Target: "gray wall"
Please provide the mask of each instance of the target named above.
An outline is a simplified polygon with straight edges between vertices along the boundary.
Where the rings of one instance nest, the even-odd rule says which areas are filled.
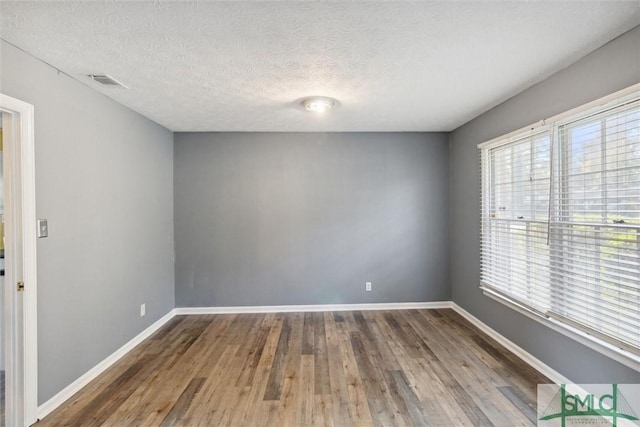
[[[592,53],[573,65],[489,111],[454,131],[450,137],[450,204],[452,292],[454,301],[493,328],[575,382],[590,383],[640,383],[640,374],[601,355],[529,319],[482,295],[479,286],[479,159],[477,144],[578,106],[640,82],[640,28],[636,28]]]
[[[173,308],[174,304],[173,269],[173,153],[171,132],[7,44],[2,42],[1,92],[35,105],[37,215],[49,219],[49,238],[38,240],[38,334],[39,404],[43,403]],[[140,319],[139,310],[142,303],[147,304],[147,315]]]
[[[225,306],[437,301],[450,299],[448,267],[448,173],[447,166],[448,142],[446,134],[401,133],[176,133],[175,138],[175,164],[176,306]],[[373,292],[364,292],[365,281],[373,282]]]

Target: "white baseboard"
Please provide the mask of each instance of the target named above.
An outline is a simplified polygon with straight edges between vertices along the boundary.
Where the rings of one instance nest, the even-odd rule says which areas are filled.
[[[88,371],[72,383],[37,408],[37,418],[41,419],[50,413],[81,389],[123,357],[135,347],[155,332],[175,316],[175,309],[171,311],[144,330],[139,334],[102,361]]]
[[[568,384],[573,382],[547,365],[487,325],[458,305],[452,302],[452,309],[462,316],[481,330],[524,361],[539,372],[547,377],[557,384]]]
[[[345,304],[307,305],[254,306],[216,307],[179,307],[175,309],[176,315],[211,314],[228,314],[251,313],[304,312],[343,311],[378,310],[422,309],[452,308],[452,301],[439,301],[437,302],[420,302],[396,303]]]

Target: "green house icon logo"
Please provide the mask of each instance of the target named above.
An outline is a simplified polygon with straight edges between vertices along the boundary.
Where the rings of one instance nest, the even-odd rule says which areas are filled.
[[[639,419],[637,415],[623,394],[621,393],[617,384],[613,384],[611,392],[598,395],[594,394],[573,394],[568,392],[566,384],[562,384],[559,390],[552,398],[550,403],[544,410],[539,418],[540,421],[547,421],[559,419],[561,423],[561,427],[565,427],[569,418],[579,418],[583,421],[591,417],[595,417],[610,422],[612,426],[617,427],[620,420],[638,421]]]

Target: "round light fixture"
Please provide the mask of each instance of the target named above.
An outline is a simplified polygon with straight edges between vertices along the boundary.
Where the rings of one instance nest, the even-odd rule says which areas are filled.
[[[308,97],[301,100],[301,105],[305,111],[316,113],[323,113],[328,111],[338,106],[339,105],[338,101],[332,98],[320,96],[311,96],[313,97]]]

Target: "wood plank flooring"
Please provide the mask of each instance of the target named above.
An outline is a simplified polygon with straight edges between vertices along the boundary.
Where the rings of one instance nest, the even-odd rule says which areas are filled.
[[[37,426],[410,426],[535,426],[536,384],[551,382],[452,310],[438,310],[420,310],[177,316],[157,332],[59,408],[39,422]]]

